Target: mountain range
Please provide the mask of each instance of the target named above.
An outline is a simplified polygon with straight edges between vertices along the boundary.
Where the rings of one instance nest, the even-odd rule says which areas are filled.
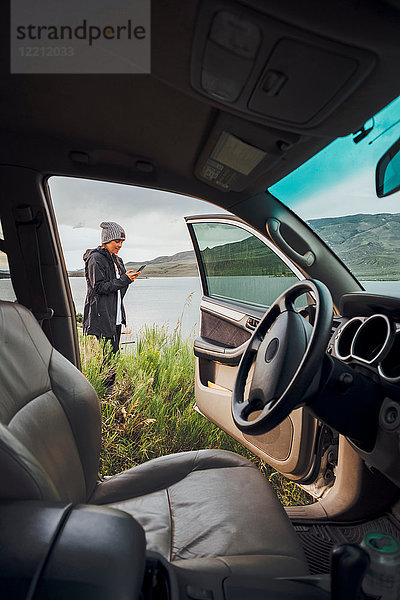
[[[170,256],[162,256],[146,261],[130,261],[125,264],[126,269],[137,270],[141,265],[146,264],[146,267],[143,271],[141,277],[184,277],[197,276],[198,274],[194,251],[183,251]],[[84,269],[74,271],[70,271],[68,275],[76,277],[84,276]]]
[[[381,280],[400,280],[400,214],[381,213],[379,214],[361,214],[338,217],[308,220],[310,226],[343,261],[360,280],[376,279]],[[142,277],[164,277],[197,276],[197,267],[193,251],[185,251],[169,256],[162,256],[146,261],[129,261],[126,265],[127,269],[136,269],[142,264],[146,262],[146,268],[143,272]],[[227,259],[231,250],[236,245],[235,253],[237,257],[238,245],[248,243],[245,241],[212,248],[210,252],[215,254],[215,259]],[[73,276],[83,276],[85,271],[81,270],[68,273]]]
[[[376,279],[381,280],[400,280],[400,214],[381,213],[379,214],[360,214],[341,217],[318,219],[307,221],[311,227],[343,261],[360,280]]]

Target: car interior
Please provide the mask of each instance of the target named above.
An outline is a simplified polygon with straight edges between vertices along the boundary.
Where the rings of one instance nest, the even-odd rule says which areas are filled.
[[[364,139],[369,133],[367,122],[400,96],[399,0],[343,0],[333,3],[291,0],[155,0],[151,6],[151,74],[10,74],[10,7],[2,4],[1,150],[0,255],[6,263],[16,302],[0,300],[0,594],[2,598],[46,599],[55,598],[208,600],[332,598],[339,600],[357,598],[371,559],[360,545],[370,530],[400,541],[400,297],[370,293],[327,243],[270,189],[337,139],[354,133]],[[164,456],[99,482],[98,467],[101,439],[101,419],[97,394],[81,372],[76,315],[49,185],[52,176],[101,181],[162,190],[208,201],[208,214],[185,217],[196,256],[202,287],[200,331],[194,342],[196,409],[292,481],[304,487],[315,499],[311,504],[283,508],[268,481],[251,462],[233,453],[208,449]],[[280,282],[280,289],[265,291],[265,297],[229,296],[219,275],[241,276],[243,245],[254,251],[254,277],[267,265]],[[370,169],[377,203],[400,188],[399,143],[389,143]],[[400,545],[392,572],[400,571]],[[213,214],[213,204],[230,212]],[[211,248],[210,234],[222,244]]]

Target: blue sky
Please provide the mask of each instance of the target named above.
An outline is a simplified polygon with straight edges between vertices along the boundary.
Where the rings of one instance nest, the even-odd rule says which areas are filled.
[[[399,97],[375,117],[375,124],[371,133],[358,144],[354,144],[352,135],[338,139],[316,156],[268,190],[305,219],[361,213],[400,212],[400,204],[399,193],[384,199],[377,199],[375,192],[375,166],[381,156],[400,136],[400,122],[383,135],[379,135],[400,118],[400,99]]]

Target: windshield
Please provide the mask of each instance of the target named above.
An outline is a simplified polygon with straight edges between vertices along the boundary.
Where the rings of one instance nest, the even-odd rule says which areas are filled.
[[[400,136],[400,96],[364,125],[366,130],[373,125],[369,134],[356,144],[354,134],[336,140],[312,159],[274,185],[268,190],[309,224],[312,229],[327,243],[359,280],[367,291],[400,297],[400,191],[384,198],[377,198],[375,190],[375,170],[377,162],[385,152]]]

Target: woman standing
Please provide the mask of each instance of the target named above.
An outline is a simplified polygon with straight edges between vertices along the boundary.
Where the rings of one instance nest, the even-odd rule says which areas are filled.
[[[123,303],[123,299],[128,287],[138,276],[141,272],[126,271],[124,264],[118,253],[126,237],[124,229],[117,222],[103,222],[99,225],[102,229],[101,236],[101,246],[86,251],[83,257],[85,264],[85,273],[87,284],[87,293],[84,310],[83,321],[83,330],[85,334],[92,335],[111,343],[112,352],[116,353],[119,349],[122,324],[126,325],[126,316]]]

